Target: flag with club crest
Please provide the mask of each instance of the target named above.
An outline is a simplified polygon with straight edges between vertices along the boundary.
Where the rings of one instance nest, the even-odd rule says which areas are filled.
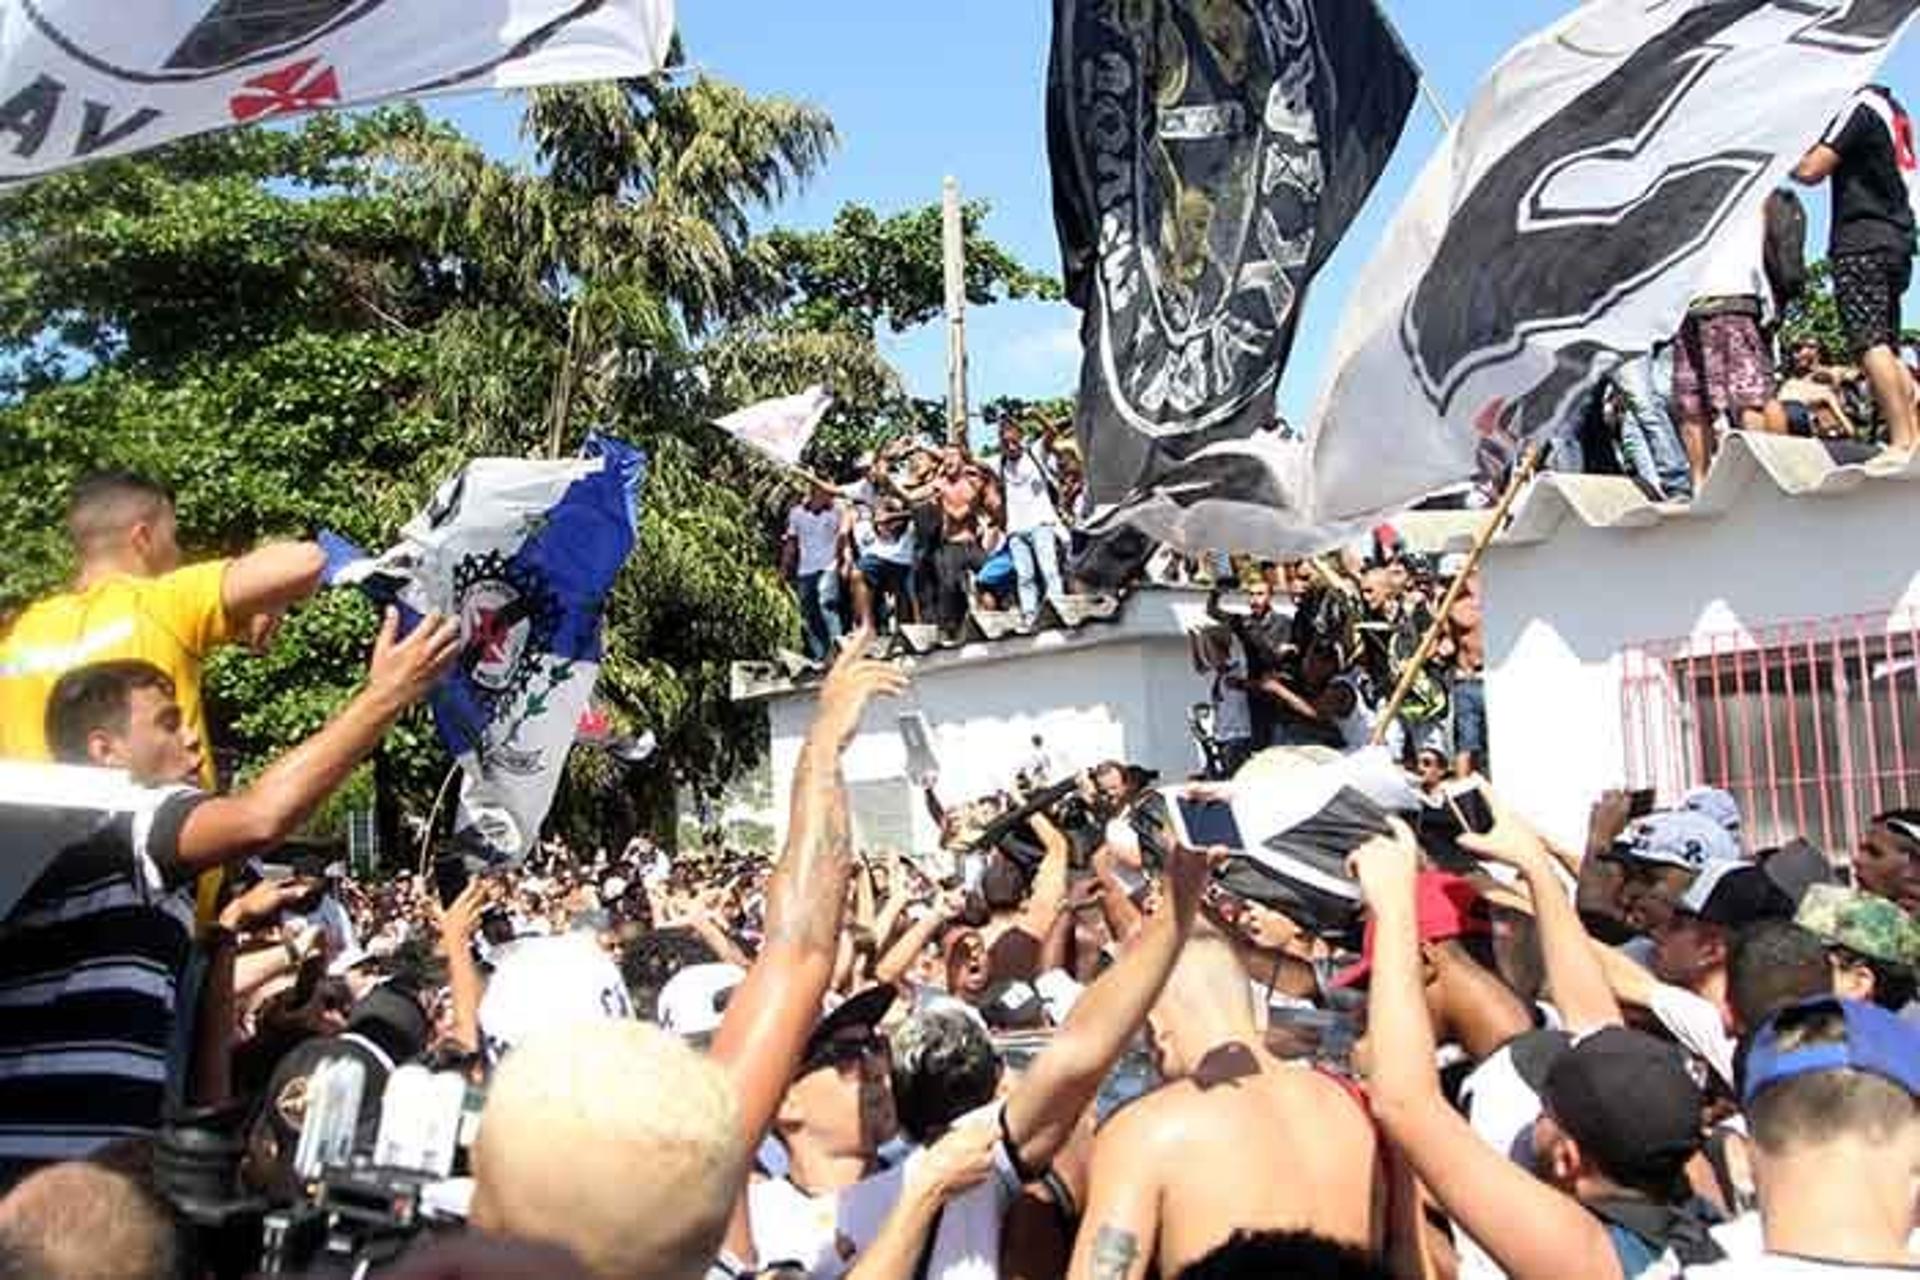
[[[428,611],[460,619],[465,647],[457,666],[430,697],[438,732],[464,773],[455,830],[464,842],[501,861],[517,861],[533,849],[600,671],[604,601],[636,541],[646,455],[623,442],[592,435],[575,461],[477,458],[441,486],[430,505],[401,529],[401,542],[378,557],[367,558],[342,540],[325,534],[331,583],[360,585],[374,600],[398,604],[409,624]]]
[[[1495,67],[1423,173],[1357,284],[1335,344],[1332,376],[1309,426],[1311,457],[1291,498],[1305,526],[1367,519],[1476,474],[1491,482],[1525,445],[1563,431],[1607,371],[1674,334],[1723,237],[1758,226],[1760,207],[1858,87],[1868,82],[1920,7],[1920,0],[1592,0],[1515,48]]]
[[[797,468],[805,449],[833,404],[833,397],[824,387],[814,386],[796,395],[762,401],[715,420],[716,425],[741,442],[787,468]]]
[[[187,135],[319,109],[444,92],[645,76],[664,66],[674,29],[674,0],[136,0],[0,0],[0,188],[88,160],[128,154]]]
[[[1372,0],[1165,0],[1152,4],[1054,0],[1054,41],[1049,81],[1049,132],[1056,214],[1068,300],[1082,310],[1083,365],[1075,419],[1099,532],[1131,526],[1192,549],[1236,547],[1247,515],[1270,508],[1277,484],[1256,453],[1239,452],[1221,466],[1206,451],[1266,436],[1306,290],[1369,196],[1397,143],[1417,89],[1417,74]]]

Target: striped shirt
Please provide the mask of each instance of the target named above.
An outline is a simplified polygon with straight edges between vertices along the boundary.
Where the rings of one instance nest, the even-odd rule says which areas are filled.
[[[39,1164],[85,1156],[116,1139],[153,1133],[161,1121],[179,982],[190,953],[193,915],[190,874],[178,860],[178,839],[187,814],[207,796],[188,787],[140,791],[128,811],[101,814],[88,835],[57,853],[0,925],[0,1187]]]

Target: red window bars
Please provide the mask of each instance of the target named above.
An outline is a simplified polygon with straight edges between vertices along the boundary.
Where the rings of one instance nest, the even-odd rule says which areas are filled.
[[[1751,848],[1767,848],[1801,835],[1839,862],[1850,858],[1865,824],[1875,813],[1920,801],[1920,610],[1834,619],[1640,645],[1623,653],[1622,713],[1629,785],[1656,788],[1662,803],[1672,803],[1690,786],[1724,787],[1740,803]]]

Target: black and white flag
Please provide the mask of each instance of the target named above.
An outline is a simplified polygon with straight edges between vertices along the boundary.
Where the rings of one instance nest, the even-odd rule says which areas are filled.
[[[1048,126],[1067,298],[1083,311],[1084,356],[1077,419],[1097,525],[1130,525],[1183,546],[1225,546],[1247,511],[1269,512],[1281,492],[1256,447],[1223,460],[1196,457],[1205,450],[1272,436],[1276,392],[1306,288],[1363,204],[1395,147],[1417,89],[1417,74],[1371,0],[1055,0]]]
[[[672,0],[80,0],[0,0],[0,187],[86,161],[136,152],[186,135],[321,109],[442,92],[641,76],[661,68],[675,27]]]
[[[1334,373],[1310,425],[1311,465],[1293,499],[1308,526],[1364,519],[1474,475],[1496,473],[1528,441],[1552,436],[1610,367],[1677,331],[1720,232],[1756,224],[1759,208],[1854,90],[1869,80],[1920,5],[1918,0],[1591,0],[1569,16],[1514,48],[1497,66],[1425,171],[1356,287],[1335,346]]]

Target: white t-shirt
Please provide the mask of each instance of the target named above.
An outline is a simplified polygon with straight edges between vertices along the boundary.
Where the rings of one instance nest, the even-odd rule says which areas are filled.
[[[815,511],[800,503],[790,510],[785,533],[798,543],[797,575],[806,576],[835,570],[841,514],[836,505],[821,511]]]
[[[1020,533],[1047,524],[1058,525],[1060,521],[1048,488],[1046,477],[1040,466],[1025,450],[1013,456],[1003,459],[1000,473],[1004,492],[1006,525],[1009,532]]]
[[[1720,1010],[1710,1001],[1682,988],[1657,982],[1651,995],[1649,1010],[1683,1048],[1707,1063],[1729,1089],[1733,1088],[1735,1042],[1726,1032]]]
[[[902,516],[895,517],[899,524],[899,530],[891,537],[883,535],[871,515],[862,515],[855,525],[854,538],[857,547],[862,556],[870,555],[881,561],[910,566],[914,563],[914,534],[912,520]]]
[[[900,1196],[904,1175],[925,1152],[916,1148],[903,1164],[877,1173],[836,1193],[810,1197],[785,1178],[762,1181],[749,1186],[749,1213],[755,1252],[761,1266],[796,1263],[811,1280],[833,1280],[846,1274],[878,1235]],[[994,1176],[949,1200],[941,1213],[926,1275],[932,1280],[994,1280],[998,1276],[1002,1225],[1006,1211],[1021,1187],[1003,1144],[996,1148]],[[990,1107],[961,1123],[997,1123],[997,1110]]]

